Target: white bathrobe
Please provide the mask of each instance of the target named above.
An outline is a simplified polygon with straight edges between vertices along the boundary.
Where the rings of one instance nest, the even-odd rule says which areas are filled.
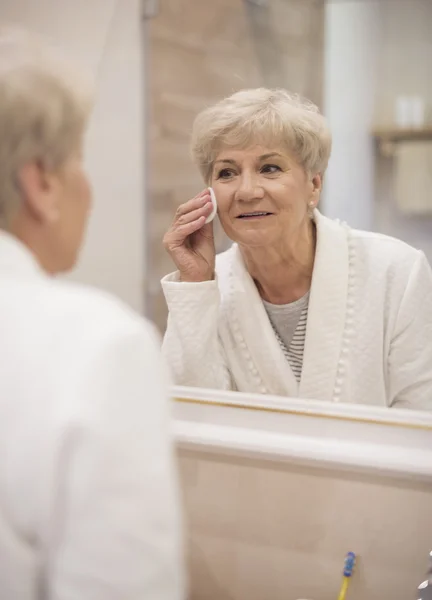
[[[7,234],[0,233],[0,599],[5,600],[123,600],[141,599],[178,600],[182,598],[181,546],[176,487],[169,432],[168,398],[159,353],[159,342],[150,326],[119,302],[103,293],[53,280],[42,272],[27,249]]]
[[[432,271],[423,253],[398,240],[382,235],[354,230],[315,211],[317,246],[310,295],[302,374],[298,383],[279,345],[256,287],[246,269],[237,244],[216,258],[216,280],[202,283],[179,283],[177,272],[166,276],[162,284],[169,310],[168,324],[163,349],[176,383],[180,385],[374,405],[432,409]]]

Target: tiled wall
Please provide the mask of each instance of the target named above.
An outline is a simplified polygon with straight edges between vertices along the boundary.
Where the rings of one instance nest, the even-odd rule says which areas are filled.
[[[345,553],[351,550],[356,552],[359,558],[348,596],[349,600],[405,600],[415,597],[416,586],[425,578],[428,554],[432,543],[432,486],[341,472],[294,468],[283,463],[267,462],[181,451],[179,460],[188,530],[190,600],[295,600],[302,597],[317,600],[333,600],[337,598]]]
[[[148,283],[152,317],[161,329],[165,327],[166,309],[159,283],[160,277],[173,270],[173,265],[163,249],[161,241],[178,205],[196,195],[204,186],[189,156],[189,137],[193,119],[202,108],[242,88],[262,86],[283,86],[303,94],[321,104],[323,31],[323,0],[274,0],[262,3],[246,0],[164,0],[160,5],[160,14],[150,22],[149,88],[151,95],[151,104],[149,184],[150,188],[148,213],[151,220],[148,261],[151,266]],[[217,249],[221,250],[227,242],[219,229],[217,235]]]

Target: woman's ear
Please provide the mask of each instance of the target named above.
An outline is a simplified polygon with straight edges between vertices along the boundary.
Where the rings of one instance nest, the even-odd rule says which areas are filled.
[[[318,205],[320,199],[320,195],[322,187],[322,178],[321,174],[315,174],[310,181],[311,188],[311,192],[308,203],[308,210],[311,216],[313,215],[313,211]]]
[[[54,173],[50,173],[43,165],[37,162],[33,162],[25,165],[21,168],[18,174],[18,183],[22,197],[28,212],[32,215],[34,219],[45,224],[56,222],[59,217],[58,195],[57,190],[57,179]]]
[[[314,194],[318,193],[319,194],[321,192],[322,188],[322,175],[318,173],[313,176],[311,181],[313,188],[313,192]]]

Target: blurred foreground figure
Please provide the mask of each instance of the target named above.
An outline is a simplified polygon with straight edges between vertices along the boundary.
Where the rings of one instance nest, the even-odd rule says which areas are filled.
[[[0,30],[0,597],[5,600],[168,600],[183,599],[180,527],[170,436],[166,377],[159,359],[157,336],[144,320],[107,294],[55,280],[52,276],[74,267],[80,248],[91,203],[90,186],[82,164],[83,139],[92,103],[92,90],[85,80],[42,44],[22,33]]]

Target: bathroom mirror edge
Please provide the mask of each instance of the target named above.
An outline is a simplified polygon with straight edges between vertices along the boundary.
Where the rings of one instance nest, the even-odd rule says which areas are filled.
[[[184,403],[231,407],[252,411],[259,411],[283,414],[291,414],[308,417],[315,417],[350,422],[360,422],[415,429],[421,429],[432,432],[432,414],[428,411],[423,411],[404,409],[393,409],[389,411],[387,407],[380,407],[375,405],[336,403],[318,400],[307,400],[299,398],[289,398],[276,396],[227,391],[179,386],[173,386],[170,393],[177,403]]]
[[[223,456],[228,460],[238,457],[245,459],[282,462],[289,468],[311,468],[325,471],[340,471],[428,483],[432,482],[432,427],[430,415],[426,413],[424,423],[414,415],[406,420],[396,411],[391,419],[387,418],[388,411],[374,407],[369,410],[346,410],[346,406],[331,407],[322,402],[321,412],[313,400],[310,410],[303,410],[298,400],[263,396],[256,397],[237,398],[240,394],[217,392],[176,387],[172,390],[175,400],[173,410],[173,430],[178,450],[182,452],[191,452],[196,456],[212,455]],[[285,410],[280,406],[282,402],[287,405]]]

